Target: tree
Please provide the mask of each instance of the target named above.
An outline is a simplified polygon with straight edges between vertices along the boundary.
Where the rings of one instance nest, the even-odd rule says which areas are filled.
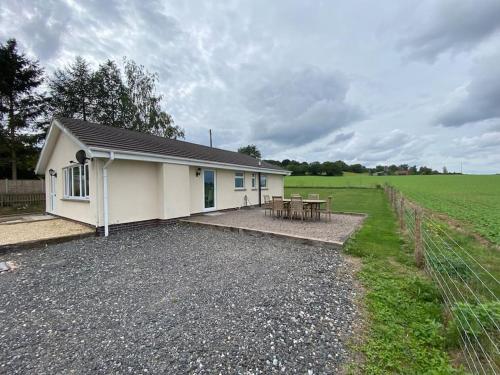
[[[0,138],[0,147],[7,155],[7,159],[10,160],[11,176],[13,180],[17,180],[18,165],[26,161],[37,147],[41,136],[40,130],[47,124],[42,117],[46,113],[48,100],[43,93],[38,91],[43,81],[43,70],[39,65],[38,61],[29,59],[17,50],[17,43],[15,39],[9,39],[5,45],[0,45]]]
[[[109,60],[99,66],[97,71],[93,75],[91,80],[93,88],[93,96],[95,99],[94,104],[91,110],[91,118],[96,122],[122,128],[127,127],[126,118],[125,114],[127,109],[128,101],[126,97],[126,89],[123,84],[121,77],[121,73],[118,67],[114,61]]]
[[[322,169],[326,174],[328,176],[342,176],[343,172],[339,164],[340,163],[327,161],[322,163]]]
[[[443,167],[443,172],[441,173],[445,174],[448,174],[448,171],[446,166]]]
[[[184,138],[184,130],[175,125],[172,117],[162,109],[163,96],[156,91],[158,75],[147,72],[144,67],[130,60],[123,60],[123,72],[114,61],[109,60],[99,66],[97,70],[93,71],[88,63],[82,57],[77,57],[74,63],[65,68],[56,71],[50,82],[53,110],[56,115],[86,120],[147,133],[169,138]]]
[[[167,113],[161,109],[161,102],[164,96],[156,93],[156,86],[158,82],[158,78],[157,74],[148,73],[142,65],[137,65],[134,61],[124,59],[124,66],[125,84],[126,90],[125,113],[126,123],[131,125],[131,129],[169,138],[184,138],[184,132],[180,127],[175,125],[172,117]]]
[[[54,113],[61,116],[86,120],[91,120],[95,93],[95,87],[94,74],[86,60],[78,55],[73,63],[69,65],[65,68],[56,70],[49,82],[51,101]]]
[[[322,174],[322,166],[320,162],[316,161],[309,164],[309,173],[312,175],[318,175]]]
[[[261,158],[261,152],[258,150],[256,145],[252,144],[253,145],[249,145],[242,147],[241,146],[238,150],[238,152],[244,154],[249,155],[255,158]]]

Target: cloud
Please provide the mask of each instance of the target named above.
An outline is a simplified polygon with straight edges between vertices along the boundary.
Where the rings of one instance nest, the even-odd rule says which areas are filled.
[[[423,7],[416,15],[412,23],[414,25],[407,35],[400,40],[399,47],[405,50],[410,58],[432,62],[443,52],[462,52],[474,48],[481,42],[500,30],[500,0],[444,0],[444,1],[432,2],[430,7]]]
[[[500,53],[481,60],[474,70],[470,81],[461,92],[441,109],[437,116],[436,123],[446,127],[458,127],[469,123],[493,121],[500,119]]]
[[[346,98],[349,87],[348,81],[340,73],[326,72],[316,67],[309,67],[294,71],[282,71],[278,73],[269,74],[263,83],[251,90],[247,97],[247,107],[256,114],[256,119],[252,125],[252,134],[255,140],[270,140],[278,144],[302,145],[318,139],[363,118],[363,113],[359,107],[348,102]]]
[[[340,133],[336,134],[332,141],[331,141],[327,144],[332,145],[342,143],[351,139],[355,136],[356,133],[353,130],[352,132],[344,133]]]

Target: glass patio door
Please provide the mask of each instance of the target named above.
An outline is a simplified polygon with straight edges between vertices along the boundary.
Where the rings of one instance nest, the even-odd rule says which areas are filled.
[[[216,175],[214,170],[203,170],[204,192],[204,210],[211,210],[215,209],[216,205]]]

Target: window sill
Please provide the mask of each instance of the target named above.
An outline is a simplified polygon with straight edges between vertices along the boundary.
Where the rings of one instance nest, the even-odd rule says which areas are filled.
[[[234,188],[235,191],[246,191],[246,188]]]
[[[90,199],[88,198],[69,197],[65,197],[60,200],[66,201],[83,202],[90,202]]]

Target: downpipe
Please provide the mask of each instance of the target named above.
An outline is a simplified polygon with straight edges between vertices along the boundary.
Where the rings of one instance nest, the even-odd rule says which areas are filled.
[[[103,174],[103,205],[104,227],[104,234],[106,238],[109,234],[109,202],[108,179],[108,168],[110,164],[114,161],[115,157],[114,152],[110,152],[109,158],[103,166],[102,172]]]

